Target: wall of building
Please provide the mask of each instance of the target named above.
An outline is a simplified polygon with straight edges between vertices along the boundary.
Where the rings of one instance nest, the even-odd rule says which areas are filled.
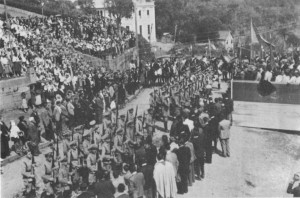
[[[300,105],[300,90],[299,85],[291,85],[272,83],[275,87],[276,88],[276,92],[275,93],[268,96],[263,97],[258,94],[257,88],[258,82],[252,81],[234,81],[233,84],[233,99],[236,101],[257,102],[266,103],[293,104],[297,104]]]

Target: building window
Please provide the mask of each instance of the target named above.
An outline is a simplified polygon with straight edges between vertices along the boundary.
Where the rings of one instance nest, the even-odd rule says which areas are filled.
[[[140,35],[142,35],[142,25],[140,25]]]
[[[139,15],[141,18],[141,10],[139,10]]]
[[[151,32],[150,25],[148,25],[148,34],[150,35]]]
[[[147,10],[147,14],[149,17],[150,13],[149,10]]]

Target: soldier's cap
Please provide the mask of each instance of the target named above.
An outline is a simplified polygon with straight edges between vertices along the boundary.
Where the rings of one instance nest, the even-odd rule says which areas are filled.
[[[47,152],[43,155],[46,157],[51,156],[52,155],[52,151],[50,149],[49,151],[45,151]]]
[[[116,132],[117,133],[123,132],[124,130],[124,129],[120,127],[120,128],[117,129]]]
[[[70,136],[71,134],[69,130],[65,130],[62,135],[65,136]]]
[[[111,162],[111,160],[106,158],[104,158],[103,161],[103,163],[110,164]]]
[[[188,109],[184,109],[183,112],[187,114],[191,113],[190,112],[190,110]]]
[[[129,111],[131,112],[135,109],[132,108],[130,108]]]
[[[127,123],[127,125],[129,125],[133,124],[133,121],[131,120],[130,119]]]
[[[23,173],[22,174],[22,175],[24,179],[32,178],[36,177],[34,175],[30,173],[25,172]]]
[[[89,130],[85,130],[83,134],[83,137],[86,137],[90,135],[90,131]]]
[[[93,119],[89,124],[90,126],[94,126],[96,123],[95,119],[94,121]]]
[[[106,112],[102,115],[106,116],[110,116],[110,112]]]
[[[69,144],[69,146],[73,146],[78,144],[77,143],[74,139],[74,141],[71,141]]]
[[[120,115],[120,118],[125,118],[127,116],[123,115]]]
[[[59,182],[62,184],[69,185],[72,185],[72,182],[71,181],[67,181],[63,180]]]
[[[53,182],[54,180],[54,178],[49,175],[43,175],[42,177],[43,181],[48,182]]]
[[[137,118],[142,118],[143,116],[142,115],[138,115]]]
[[[60,158],[59,162],[64,163],[68,162],[67,161],[67,158],[65,157],[61,159]]]
[[[89,150],[97,150],[98,149],[97,145],[93,144],[89,146],[88,149]]]

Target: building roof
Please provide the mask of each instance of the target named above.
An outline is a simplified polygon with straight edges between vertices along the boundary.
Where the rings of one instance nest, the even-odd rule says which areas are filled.
[[[231,32],[227,30],[222,30],[224,31],[219,31],[219,39],[222,40],[226,40],[229,35],[231,35]]]

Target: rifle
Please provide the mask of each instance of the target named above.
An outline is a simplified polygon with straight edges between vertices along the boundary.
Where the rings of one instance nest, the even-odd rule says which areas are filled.
[[[58,160],[59,154],[59,149],[58,138],[57,136],[56,147],[56,157]]]
[[[123,141],[124,143],[126,140],[127,126],[128,118],[128,110],[127,112],[127,116],[126,117],[124,130]]]
[[[72,131],[72,142],[74,138],[73,139],[74,133],[75,128],[73,128]]]
[[[145,115],[145,111],[143,114],[142,123],[142,128],[144,134],[144,129]]]
[[[77,139],[78,143],[78,147],[77,154],[79,162],[80,166],[81,165],[81,161],[79,155],[80,157],[80,146],[79,135],[78,137],[78,141]]]
[[[69,173],[71,173],[73,168],[72,165],[73,157],[71,152],[70,155],[70,162],[69,169]]]
[[[172,97],[172,88],[170,86],[170,97]]]
[[[134,138],[136,142],[136,121],[138,109],[138,105],[137,105],[134,119],[134,132],[133,130],[134,134]]]
[[[95,143],[94,138],[94,131],[93,129],[92,134],[91,144],[94,144]]]

